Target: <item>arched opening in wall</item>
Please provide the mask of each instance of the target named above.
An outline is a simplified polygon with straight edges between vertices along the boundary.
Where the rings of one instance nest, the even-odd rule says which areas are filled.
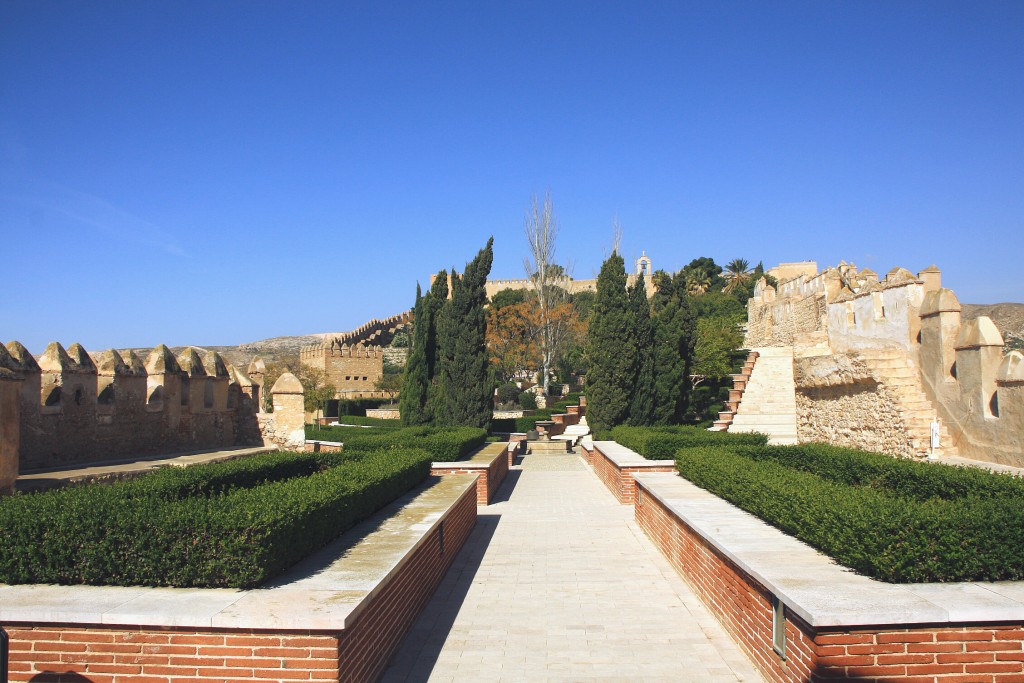
[[[214,387],[212,379],[207,379],[204,383],[204,408],[211,409],[214,405]]]
[[[950,367],[949,372],[949,376],[954,379],[957,379],[957,366],[955,360]]]
[[[994,392],[992,395],[988,405],[990,416],[994,418],[999,418],[999,409],[998,392]]]
[[[60,386],[54,386],[45,397],[42,404],[47,407],[52,407],[59,406],[61,402],[62,391]]]
[[[147,399],[147,406],[157,407],[162,405],[164,397],[164,389],[162,385],[156,385],[149,388]]]
[[[114,404],[114,388],[113,384],[109,384],[100,391],[97,397],[97,401],[98,405],[108,406]]]
[[[73,399],[76,405],[81,405],[84,397],[84,393],[81,386],[75,386],[74,392]]]
[[[917,344],[921,344],[922,342],[922,334],[920,330],[917,334],[915,339]]]
[[[872,298],[873,312],[876,320],[880,320],[886,318],[886,312],[881,293],[876,292],[871,294]]]
[[[180,405],[184,407],[184,406],[188,406],[189,402],[190,392],[189,379],[186,377],[182,379],[181,384],[181,388]]]

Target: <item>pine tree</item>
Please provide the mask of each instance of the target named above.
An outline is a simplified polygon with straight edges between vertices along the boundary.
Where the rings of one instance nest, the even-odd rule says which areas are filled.
[[[440,312],[438,323],[437,362],[438,392],[435,402],[435,424],[487,427],[491,419],[493,384],[486,345],[486,283],[493,259],[493,236],[487,244],[466,267],[462,277],[452,274],[452,295]]]
[[[636,347],[632,340],[633,331],[630,318],[623,258],[614,251],[602,266],[597,283],[597,290],[590,321],[588,355],[590,363],[587,394],[588,404],[588,422],[594,431],[604,431],[624,422],[628,416],[636,372]]]
[[[427,340],[430,323],[430,293],[421,297],[421,288],[417,283],[414,311],[414,326],[410,352],[406,364],[405,377],[400,397],[400,412],[402,425],[420,425],[428,422],[427,401],[430,382],[427,357]]]
[[[643,426],[652,425],[654,406],[654,338],[650,306],[646,291],[643,274],[639,274],[633,286],[628,289],[628,298],[635,339],[634,343],[637,355],[635,379],[630,407],[629,424]]]

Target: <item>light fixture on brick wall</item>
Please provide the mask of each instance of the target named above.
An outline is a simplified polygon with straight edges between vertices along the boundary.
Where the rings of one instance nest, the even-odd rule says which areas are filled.
[[[786,628],[784,604],[776,595],[771,595],[772,607],[772,646],[774,651],[784,660],[786,659],[785,647],[786,643]]]

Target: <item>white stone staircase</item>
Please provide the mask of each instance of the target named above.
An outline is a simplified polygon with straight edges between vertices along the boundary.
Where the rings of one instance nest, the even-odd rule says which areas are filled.
[[[728,432],[756,432],[768,434],[770,444],[783,445],[797,443],[797,429],[795,387],[793,369],[793,347],[763,347],[754,349],[759,353],[735,415],[727,428]]]
[[[570,425],[566,427],[562,434],[552,437],[554,439],[565,440],[569,441],[574,445],[578,443],[582,437],[591,433],[585,415],[580,417],[580,422],[574,425]]]
[[[892,390],[897,400],[897,407],[906,429],[908,438],[915,453],[926,454],[930,449],[930,425],[937,415],[936,409],[925,393],[922,385],[918,368],[910,362],[902,350],[876,349],[859,351],[858,356],[863,360],[877,380],[884,386]],[[954,446],[949,432],[944,423],[940,427],[940,448],[936,450],[936,455],[955,456],[959,455],[958,449]]]

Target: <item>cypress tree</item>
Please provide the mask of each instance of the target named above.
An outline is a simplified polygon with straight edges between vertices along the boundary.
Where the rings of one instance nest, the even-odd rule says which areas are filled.
[[[468,263],[462,276],[452,274],[452,295],[440,312],[438,323],[437,360],[438,394],[434,403],[436,424],[487,427],[491,419],[493,386],[486,347],[486,283],[493,259],[493,236],[474,259]]]
[[[432,384],[436,376],[438,321],[440,312],[447,301],[449,290],[447,270],[441,270],[434,279],[429,294],[429,305],[426,312],[428,316],[428,328],[426,332],[426,355],[428,379]]]
[[[428,371],[427,352],[427,338],[430,325],[429,312],[431,295],[421,296],[421,288],[417,282],[414,310],[414,325],[410,351],[405,370],[405,377],[400,397],[400,412],[402,425],[419,425],[428,423],[427,402],[430,380]]]
[[[681,422],[688,402],[689,373],[695,342],[695,316],[685,291],[685,278],[680,274],[673,278],[660,271],[653,276],[657,290],[652,302],[653,314],[654,360],[655,373],[652,423],[659,425],[677,424]]]
[[[654,407],[654,336],[652,324],[650,304],[646,292],[643,274],[640,274],[628,292],[628,298],[634,332],[637,357],[636,373],[630,408],[629,423],[633,425],[644,426],[652,424]]]
[[[636,353],[626,288],[626,277],[623,258],[614,252],[603,264],[598,278],[596,295],[591,315],[588,344],[588,358],[590,362],[587,393],[588,405],[588,422],[594,431],[604,431],[625,422],[628,416],[636,374]]]

